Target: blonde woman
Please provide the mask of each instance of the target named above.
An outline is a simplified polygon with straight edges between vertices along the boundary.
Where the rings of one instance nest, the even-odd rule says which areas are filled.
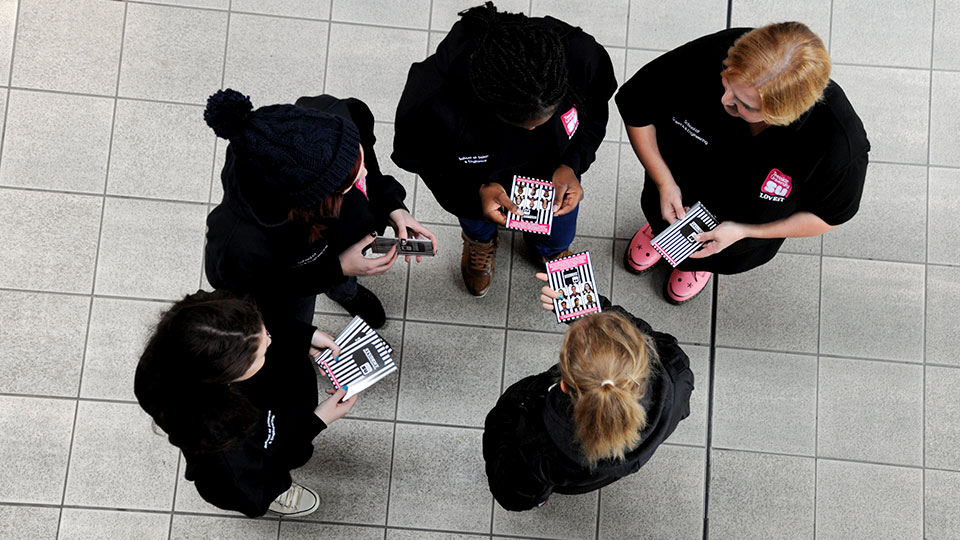
[[[529,376],[510,386],[487,416],[483,438],[483,451],[490,490],[499,504],[507,510],[521,511],[544,505],[552,493],[577,494],[593,491],[636,471],[650,459],[659,445],[671,435],[681,420],[689,415],[689,401],[694,382],[688,359],[673,336],[654,331],[647,323],[601,297],[603,312],[575,321],[569,328],[562,345],[558,364],[542,374]],[[548,310],[558,293],[544,286],[542,302]]]
[[[818,236],[851,219],[857,213],[864,184],[870,146],[862,123],[840,87],[830,79],[831,60],[821,39],[801,22],[785,22],[754,29],[735,28],[702,37],[665,54],[643,67],[619,90],[616,101],[632,145],[646,172],[640,203],[648,223],[635,234],[623,258],[627,269],[638,274],[657,264],[661,256],[650,247],[650,239],[685,214],[685,209],[699,200],[723,222],[715,230],[698,235],[705,247],[675,268],[664,288],[666,299],[675,304],[686,302],[703,290],[713,272],[731,274],[749,270],[772,260],[785,238]]]

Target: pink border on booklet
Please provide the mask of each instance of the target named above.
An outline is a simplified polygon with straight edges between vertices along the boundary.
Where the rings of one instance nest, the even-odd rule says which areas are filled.
[[[339,390],[342,386],[337,379],[332,370],[329,366],[326,361],[320,361],[322,364],[325,370],[334,384]]]
[[[560,322],[574,318],[576,318],[592,313],[596,312],[600,312],[600,307],[594,307],[586,310],[581,311],[564,315],[558,317]]]

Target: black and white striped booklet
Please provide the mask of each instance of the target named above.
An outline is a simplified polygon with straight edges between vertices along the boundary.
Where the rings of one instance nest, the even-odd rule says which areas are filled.
[[[704,244],[695,240],[696,235],[716,228],[719,223],[716,217],[705,208],[701,202],[696,202],[685,214],[684,218],[677,220],[651,240],[651,246],[658,252],[674,267],[679,264],[700,248]]]
[[[334,359],[329,348],[313,359],[329,378],[336,389],[346,386],[348,390],[343,399],[348,399],[397,370],[397,366],[392,359],[392,347],[357,315],[336,338],[335,342],[341,349],[340,355]]]

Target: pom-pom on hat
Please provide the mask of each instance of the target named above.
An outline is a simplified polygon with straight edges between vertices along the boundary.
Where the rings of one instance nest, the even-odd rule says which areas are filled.
[[[319,203],[341,186],[353,169],[359,153],[360,139],[356,125],[343,117],[294,105],[271,105],[254,110],[250,98],[230,88],[216,92],[208,98],[204,119],[218,137],[229,140],[234,154],[260,170],[264,185],[256,190],[273,200],[267,202],[290,209],[311,207]]]

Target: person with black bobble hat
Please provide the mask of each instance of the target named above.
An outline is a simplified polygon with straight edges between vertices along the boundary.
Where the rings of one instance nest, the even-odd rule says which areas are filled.
[[[399,238],[426,237],[437,247],[436,237],[412,217],[404,205],[405,189],[391,176],[382,174],[374,150],[373,115],[363,102],[354,98],[340,99],[327,95],[299,98],[295,104],[270,105],[254,110],[249,97],[228,88],[209,97],[203,118],[219,137],[230,140],[222,172],[223,200],[209,215],[204,269],[211,286],[253,296],[266,320],[295,318],[311,324],[317,295],[323,292],[353,315],[360,315],[371,327],[380,328],[385,322],[385,312],[377,296],[357,282],[357,277],[385,274],[397,259],[396,246],[381,258],[367,258],[363,253],[374,241],[373,233],[381,234],[389,224]]]

